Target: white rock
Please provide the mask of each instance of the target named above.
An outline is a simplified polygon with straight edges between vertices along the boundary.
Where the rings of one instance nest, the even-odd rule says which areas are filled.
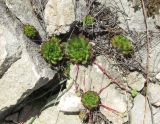
[[[131,109],[132,104],[131,104],[129,95],[126,93],[125,95],[125,92],[118,89],[116,89],[115,85],[111,85],[107,88],[101,93],[102,103],[103,104],[108,107],[115,110],[120,113],[120,115],[116,114],[110,110],[108,110],[102,107],[101,108],[102,113],[111,121],[115,124],[123,124],[121,123],[125,122],[125,118],[121,115],[124,115],[127,110]]]
[[[156,22],[154,23],[158,26],[160,26],[160,20],[159,22],[160,18],[160,14],[158,15],[156,15],[155,18]]]
[[[130,124],[148,124],[152,124],[151,113],[148,102],[146,101],[147,102],[146,111],[145,110],[145,97],[141,95],[139,95],[135,97],[134,101],[133,105],[134,103],[134,105],[131,111],[130,112]],[[145,120],[144,117],[144,113],[145,115]],[[144,120],[144,123],[143,122]]]
[[[26,23],[33,25],[37,30],[39,32],[42,39],[45,39],[46,35],[44,30],[41,25],[38,19],[34,13],[32,7],[30,0],[6,0],[6,4],[10,11],[19,19],[20,19],[20,21],[24,24],[28,24]]]
[[[153,113],[154,117],[153,115],[154,123],[155,124],[159,124],[160,120],[160,108],[155,108],[153,109]]]
[[[73,85],[72,89],[71,89],[60,98],[60,101],[58,105],[58,110],[60,111],[69,113],[69,112],[73,113],[71,112],[78,112],[83,108],[82,105],[81,101],[81,97],[78,97],[76,94],[74,89],[75,89]]]
[[[78,116],[79,115],[68,115],[68,114],[66,115],[61,112],[58,111],[56,107],[57,106],[52,106],[54,107],[51,107],[43,111],[39,117],[34,121],[34,124],[57,124],[55,123],[60,124],[81,124],[81,122]]]
[[[71,78],[75,80],[76,78],[77,70],[78,72],[78,74],[76,82],[77,83],[79,87],[78,88],[83,90],[85,92],[89,90],[90,90],[98,92],[109,84],[111,80],[99,69],[97,65],[93,64],[93,65],[87,67],[81,66],[72,65],[71,68],[70,74]],[[124,92],[119,89],[117,89],[115,85],[110,85],[110,86],[103,90],[103,92],[101,92],[100,96],[102,100],[102,103],[109,107],[118,111],[123,114],[127,111],[127,107],[129,109],[131,108],[131,104],[130,101],[128,103],[127,100],[130,100],[129,99],[125,96],[129,94],[126,93],[126,95],[124,90]],[[100,56],[96,58],[96,63],[100,65],[104,69],[105,69],[107,73],[117,80],[118,80],[122,81],[123,77],[122,74],[117,67],[111,66],[116,63],[115,62],[103,56]],[[114,122],[114,124],[121,124],[126,121],[125,120],[123,117],[119,116],[118,116],[112,112],[102,108],[101,106],[101,110],[102,112],[109,120]],[[127,90],[127,85],[126,88]]]
[[[74,7],[74,3],[73,1],[75,0],[49,0],[46,6],[44,14],[45,24],[46,22],[47,29],[46,29],[49,35],[51,36],[53,34],[57,34],[64,33],[68,32],[70,28],[70,24],[74,22],[72,21],[75,21],[75,14]]]
[[[32,92],[45,85],[54,77],[56,72],[49,68],[49,66],[43,59],[38,51],[39,47],[37,44],[31,41],[27,38],[24,35],[21,27],[21,23],[17,20],[15,16],[10,14],[7,10],[5,6],[5,5],[0,3],[0,13],[3,13],[3,16],[0,16],[0,43],[2,47],[0,58],[0,70],[1,74],[0,83],[1,87],[0,88],[0,119],[4,117],[7,113],[6,109],[12,106],[13,106],[21,101],[27,96],[31,94]]]
[[[160,49],[160,43],[159,45],[160,38],[158,33],[154,33],[151,38],[151,44],[149,58],[149,72],[155,74],[159,73],[160,71],[160,51],[159,47]],[[141,63],[142,67],[144,67],[145,69],[147,57],[146,51],[146,47],[143,47],[139,52],[137,56],[141,56],[140,57],[142,61]]]
[[[156,76],[156,79],[160,81],[160,74],[159,72]]]
[[[137,72],[131,72],[127,77],[127,81],[130,88],[131,86],[131,88],[136,90],[139,91],[143,88],[146,80],[145,79],[142,74],[140,74]]]
[[[158,84],[149,83],[148,90],[148,96],[151,103],[157,106],[160,106],[160,85]]]
[[[143,14],[142,9],[139,10],[135,12],[134,7],[133,9],[133,5],[134,3],[130,1],[124,0],[118,1],[120,0],[113,0],[115,1],[107,0],[99,0],[99,1],[107,6],[110,6],[114,8],[117,8],[119,12],[118,15],[119,18],[118,19],[120,22],[119,26],[123,29],[126,30],[129,28],[131,30],[136,30],[138,32],[142,32],[146,30],[145,27]],[[151,18],[148,18],[147,21],[148,25],[148,29],[153,31],[157,31],[157,29],[155,27],[155,23],[154,25],[155,20]]]

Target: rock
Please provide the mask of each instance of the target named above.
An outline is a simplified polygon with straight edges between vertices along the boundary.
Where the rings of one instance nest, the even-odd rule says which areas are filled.
[[[100,93],[100,97],[101,99],[103,104],[109,107],[118,111],[123,114],[128,110],[126,109],[130,109],[132,104],[131,104],[130,100],[129,102],[127,102],[126,95],[130,96],[124,91],[119,90],[115,84],[113,84],[109,85],[111,81],[99,68],[96,64],[93,64],[87,67],[87,68],[83,66],[72,65],[71,68],[70,74],[71,78],[68,82],[72,81],[73,79],[76,80],[77,88],[83,90],[83,92],[90,90],[98,92],[98,94],[101,90],[103,91]],[[102,67],[105,71],[115,79],[121,81],[120,84],[122,83],[125,88],[128,89],[123,83],[123,77],[121,71],[119,71],[118,67],[114,66],[112,66],[116,63],[110,59],[103,56],[99,56],[98,58],[97,56],[95,63],[96,63]],[[106,116],[107,120],[108,119],[116,124],[122,124],[122,123],[127,121],[127,119],[120,116],[117,116],[114,112],[107,110],[102,107],[101,108],[102,113]],[[105,88],[104,87],[108,86],[109,87]],[[104,88],[104,90],[102,90],[102,89]],[[77,76],[77,80],[76,78]]]
[[[154,117],[153,115],[154,123],[155,124],[159,124],[160,120],[160,108],[155,108],[153,109],[153,113]]]
[[[125,93],[126,92],[119,90],[121,89],[116,89],[116,86],[114,85],[110,85],[106,90],[101,93],[102,104],[103,104],[108,107],[115,110],[121,114],[121,116],[117,114],[116,114],[111,110],[108,109],[108,110],[102,107],[101,106],[101,111],[107,118],[108,119],[114,123],[112,124],[121,124],[127,121],[129,119],[125,118],[124,119],[125,113],[126,112],[128,111],[126,110],[130,110],[132,105],[130,100],[128,99],[130,98],[129,94]]]
[[[143,124],[143,120],[144,122],[144,124],[152,124],[151,114],[151,110],[150,110],[148,102],[147,103],[146,112],[145,109],[145,97],[140,94],[141,95],[139,95],[135,97],[133,105],[134,105],[130,112],[130,124]],[[145,115],[145,121],[144,118],[144,113]]]
[[[159,72],[156,76],[156,79],[160,81],[160,74]]]
[[[56,106],[52,106],[54,107],[51,107],[43,111],[39,117],[34,121],[34,124],[56,124],[54,123],[61,124],[80,124],[81,122],[78,116],[76,115],[68,115],[67,113],[67,115],[63,113],[58,111]]]
[[[144,32],[146,29],[145,28],[143,12],[141,8],[139,10],[135,11],[134,7],[135,5],[136,4],[130,1],[124,0],[121,1],[117,0],[113,1],[107,0],[99,0],[101,3],[107,5],[105,6],[110,6],[114,8],[118,9],[118,19],[120,22],[119,26],[123,29],[126,30],[134,30],[138,32]],[[156,27],[155,26],[155,20],[152,18],[148,18],[147,21],[148,25],[148,29],[153,31],[157,31]],[[142,5],[137,5],[140,6]],[[112,10],[115,11],[117,10]]]
[[[18,115],[19,117],[18,113],[16,113],[14,114],[9,116],[4,120],[9,121],[18,122]]]
[[[53,34],[57,34],[64,33],[68,32],[70,28],[70,24],[72,24],[75,19],[74,1],[73,3],[74,0],[67,0],[63,1],[59,0],[49,0],[46,6],[44,14],[45,23],[46,23],[47,32],[49,35],[50,37]]]
[[[71,66],[71,68],[70,75],[72,79],[76,80],[76,84],[77,83],[82,90],[84,90],[84,92],[88,90],[93,90],[97,92],[98,92],[103,88],[108,85],[111,81],[98,67],[96,64],[92,64],[87,67],[79,65],[80,66],[75,65]],[[99,65],[111,76],[115,79],[116,79],[123,82],[123,78],[122,73],[116,66],[112,66],[116,63],[110,59],[109,59],[104,56],[98,56],[95,62]],[[78,73],[77,80],[76,78],[77,71],[78,69]]]
[[[132,72],[127,76],[127,80],[129,87],[130,87],[135,90],[139,91],[142,90],[142,89],[144,86],[146,80],[145,79],[142,74],[140,74],[137,72]]]
[[[108,0],[98,0],[103,4],[104,4],[108,7],[112,7],[110,8],[114,10],[112,11],[118,11],[118,21],[120,22],[119,26],[123,29],[130,34],[131,40],[134,42],[140,41],[143,45],[146,41],[146,38],[144,38],[146,34],[145,33],[146,29],[145,28],[144,18],[140,3],[140,1],[134,0],[120,0],[122,1],[116,0],[112,1]],[[159,63],[160,57],[160,46],[159,42],[160,40],[159,33],[159,29],[156,28],[156,25],[160,26],[159,22],[160,14],[159,15],[155,15],[155,18],[149,17],[147,18],[148,30],[155,33],[151,33],[151,44],[150,55],[149,72],[152,74],[157,74],[159,71],[160,73],[160,61]],[[134,59],[139,63],[140,63],[143,68],[147,67],[146,66],[147,52],[145,44],[139,51],[135,53],[136,58]],[[134,8],[134,7],[139,5],[139,8],[136,12]],[[135,31],[135,37],[134,35],[133,31],[134,33]],[[155,78],[155,75],[152,75],[152,77],[154,76]]]
[[[158,33],[154,33],[151,38],[151,44],[149,58],[149,70],[150,74],[154,74],[154,77],[156,77],[156,73],[157,75],[160,71],[160,61],[159,63],[160,57],[160,51],[159,47],[160,49],[160,43],[159,45],[160,38]],[[140,56],[140,57],[142,61],[141,63],[142,67],[144,67],[145,69],[147,57],[146,50],[147,52],[146,47],[144,47],[140,49],[136,56]]]
[[[160,18],[160,14],[158,15],[156,15],[155,18],[156,21],[155,22],[156,26],[160,26],[160,21],[159,23]]]
[[[79,112],[83,107],[81,101],[81,97],[78,97],[76,94],[76,88],[74,84],[73,87],[66,93],[60,98],[60,101],[58,105],[58,110],[62,112],[72,113],[75,112]],[[67,83],[69,83],[68,81]]]
[[[0,4],[0,13],[3,13],[3,16],[0,16],[0,29],[1,33],[0,38],[4,41],[3,43],[0,39],[0,44],[2,44],[2,49],[1,51],[2,53],[0,57],[0,68],[2,76],[0,79],[0,86],[1,84],[0,91],[0,119],[1,119],[6,115],[2,112],[6,112],[6,110],[10,107],[11,107],[20,102],[34,91],[39,88],[45,85],[55,76],[56,72],[50,69],[48,64],[43,59],[38,51],[39,47],[37,44],[31,41],[26,37],[24,35],[22,30],[22,26],[21,22],[17,20],[15,16],[10,13],[6,8],[4,4]],[[3,32],[1,30],[6,31],[2,33]]]
[[[1,45],[0,54],[0,78],[11,65],[13,63],[19,59],[20,59],[22,47],[21,46],[21,42],[19,42],[19,40],[13,35],[16,33],[16,29],[15,32],[10,26],[6,27],[2,25],[0,25],[0,47]],[[9,22],[13,24],[15,23]]]
[[[156,106],[160,106],[160,85],[158,84],[149,83],[148,90],[148,96],[151,103]]]
[[[10,11],[24,24],[28,24],[32,25],[36,28],[40,35],[43,40],[46,38],[46,34],[44,29],[42,27],[39,20],[38,19],[34,13],[32,7],[30,0],[6,0],[6,4]]]

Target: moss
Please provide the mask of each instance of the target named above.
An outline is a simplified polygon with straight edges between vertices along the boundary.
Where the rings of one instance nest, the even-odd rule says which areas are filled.
[[[85,108],[90,109],[88,110],[92,110],[96,108],[97,108],[100,102],[100,98],[96,92],[92,91],[87,91],[87,92],[83,94],[81,100]]]
[[[41,53],[44,58],[50,63],[53,64],[57,64],[57,62],[61,60],[63,57],[62,49],[60,45],[60,40],[56,37],[52,37],[51,39],[45,42],[41,45]]]
[[[133,89],[132,91],[131,89],[131,93],[132,97],[136,97],[138,94],[137,90]]]
[[[95,18],[89,15],[88,15],[84,17],[83,20],[83,24],[89,26],[89,25],[93,25],[95,20],[93,19]]]
[[[129,53],[133,52],[133,46],[131,41],[122,35],[116,35],[118,36],[114,36],[111,40],[111,44],[116,48],[122,52],[124,54],[131,54]]]
[[[23,27],[23,31],[26,36],[32,39],[36,38],[39,34],[35,27],[31,25],[27,24],[26,23]]]
[[[64,64],[64,74],[69,80],[70,76],[70,64],[68,62],[65,66]]]
[[[86,64],[91,57],[92,53],[91,49],[91,45],[84,39],[80,37],[74,37],[66,43],[65,52],[68,57],[73,63]]]

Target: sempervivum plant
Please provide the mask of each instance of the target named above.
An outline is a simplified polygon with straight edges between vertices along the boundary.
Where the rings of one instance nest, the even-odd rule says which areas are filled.
[[[93,19],[95,18],[90,15],[88,15],[84,17],[83,20],[83,24],[88,26],[93,25],[95,20]]]
[[[52,37],[51,39],[43,43],[42,42],[41,49],[41,53],[44,58],[50,63],[53,64],[57,64],[57,62],[61,60],[63,57],[62,49],[60,45],[60,39],[59,39],[56,37]]]
[[[97,93],[93,91],[89,91],[85,92],[82,96],[81,101],[84,107],[88,109],[89,110],[93,110],[99,106],[100,102],[100,98],[98,94],[99,93]]]
[[[23,31],[26,36],[32,39],[35,39],[39,34],[35,27],[31,25],[27,24],[26,23],[23,27]]]
[[[118,49],[124,54],[131,54],[129,53],[133,52],[133,46],[131,41],[124,36],[122,35],[116,35],[118,36],[114,36],[111,40],[111,43],[114,47]]]
[[[84,38],[80,37],[74,37],[71,39],[66,43],[65,52],[68,57],[72,62],[82,64],[86,64],[91,57],[92,53],[91,48],[91,46]]]

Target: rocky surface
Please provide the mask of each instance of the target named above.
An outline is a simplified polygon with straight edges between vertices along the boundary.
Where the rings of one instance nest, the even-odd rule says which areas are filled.
[[[6,4],[9,10],[24,24],[27,24],[25,23],[33,25],[39,32],[42,39],[45,39],[46,35],[45,31],[42,26],[40,22],[35,14],[31,4],[30,0],[6,0]]]
[[[141,95],[139,95],[135,97],[134,101],[134,105],[131,111],[130,112],[130,124],[142,124],[144,122],[146,124],[152,124],[151,112],[148,102],[146,104],[147,104],[146,106],[148,107],[145,107],[145,101],[145,97]]]
[[[53,34],[57,34],[64,33],[68,32],[70,28],[70,26],[73,22],[74,20],[75,22],[75,11],[74,13],[75,9],[74,2],[73,0],[67,0],[62,2],[61,0],[49,0],[46,6],[44,14],[45,23],[46,23],[47,32],[49,35],[50,37]]]
[[[159,85],[160,77],[160,39],[158,26],[160,26],[159,20],[160,15],[155,15],[155,18],[147,18],[148,25],[151,35],[149,72],[150,80],[148,87],[148,100],[146,100],[144,95],[145,87],[145,70],[147,57],[145,43],[146,43],[143,13],[141,8],[135,11],[135,5],[141,5],[134,0],[130,1],[124,0],[116,0],[112,1],[108,0],[98,0],[107,6],[111,6],[114,12],[117,11],[118,21],[119,21],[118,26],[123,29],[134,43],[138,41],[142,46],[139,50],[134,53],[134,57],[144,69],[143,71],[139,71],[135,70],[124,73],[123,72],[120,67],[114,59],[102,55],[97,57],[93,63],[87,66],[77,65],[71,65],[70,74],[70,78],[67,82],[67,89],[74,81],[74,83],[70,90],[62,96],[58,105],[48,108],[42,112],[34,122],[34,124],[80,124],[81,122],[77,113],[84,108],[81,102],[81,97],[77,96],[77,91],[81,91],[85,92],[89,90],[92,90],[100,94],[102,104],[106,106],[106,108],[101,106],[100,110],[103,115],[114,124],[121,124],[125,123],[132,124],[154,124],[159,124],[160,112],[160,83]],[[35,91],[47,84],[55,76],[56,71],[52,70],[42,57],[38,51],[40,42],[32,41],[25,36],[24,36],[22,28],[24,24],[28,23],[35,26],[38,31],[39,31],[42,41],[55,34],[66,34],[70,29],[70,25],[76,20],[80,21],[88,11],[85,6],[86,2],[85,0],[32,0],[0,0],[0,14],[0,27],[0,47],[1,45],[0,54],[0,123],[4,116],[8,115],[10,109],[26,98]],[[37,115],[33,112],[39,112],[40,108],[33,107],[26,105],[20,113],[14,113],[4,119],[7,121],[22,122],[29,122],[32,116]],[[131,91],[134,90],[139,91],[135,96],[131,96]],[[26,114],[31,112],[30,116],[26,121]]]
[[[67,124],[65,123],[72,124],[79,124],[81,123],[78,116],[76,115],[68,115],[58,111],[56,107],[57,106],[54,106],[42,112],[42,114],[38,117],[40,118],[37,118],[34,122],[34,124],[55,124],[53,123],[62,124]]]
[[[150,83],[148,87],[148,96],[151,103],[156,106],[160,106],[160,85],[158,84],[156,84]]]
[[[126,121],[126,118],[124,116],[126,111],[131,109],[132,103],[130,102],[126,102],[130,99],[130,95],[125,91],[126,90],[122,91],[114,84],[108,85],[112,82],[111,81],[99,68],[96,64],[94,64],[92,65],[87,67],[87,68],[83,66],[78,66],[77,68],[77,65],[71,66],[70,74],[71,78],[72,79],[67,82],[70,83],[74,80],[76,80],[76,86],[78,86],[78,89],[82,89],[84,93],[85,92],[89,90],[95,91],[99,93],[101,90],[100,96],[103,104],[110,108],[115,110],[122,114],[123,116],[116,115],[113,111],[106,110],[105,108],[101,107],[101,110],[102,112],[107,118],[108,119],[116,124],[121,124]],[[104,68],[106,71],[107,72],[116,79],[121,79],[119,80],[123,81],[122,74],[118,69],[117,67],[112,66],[112,63],[114,66],[114,62],[111,60],[103,56],[98,56],[95,62]],[[83,109],[82,105],[77,102],[74,104],[69,104],[69,106],[67,105],[67,101],[69,100],[64,101],[63,98],[64,100],[63,96],[60,101],[60,110],[67,112],[71,112],[76,111]],[[76,90],[71,89],[69,92],[71,92],[75,94],[76,94]],[[64,95],[64,96],[67,100],[68,97]],[[103,90],[102,89],[107,86],[109,86]],[[63,107],[62,107],[62,104],[67,106]],[[76,97],[73,94],[73,96],[72,98]],[[76,105],[78,105],[78,107],[75,107]],[[65,109],[63,109],[67,107],[69,108]],[[73,110],[73,106],[75,108]],[[127,90],[127,85],[126,88]],[[67,92],[66,95],[68,94]],[[77,75],[78,73],[78,77]]]
[[[22,23],[9,11],[5,5],[6,4],[0,3],[0,13],[4,13],[0,17],[0,25],[1,23],[0,30],[0,40],[1,38],[0,43],[2,46],[0,58],[0,75],[1,73],[0,83],[1,87],[0,88],[0,118],[3,118],[4,114],[3,113],[7,108],[13,106],[22,100],[29,95],[34,91],[44,85],[48,83],[47,82],[53,78],[56,72],[50,69],[48,65],[41,56],[38,51],[39,47],[38,45],[27,38],[23,35],[22,27]]]
[[[126,79],[128,83],[129,87],[130,87],[135,90],[139,91],[142,90],[143,86],[144,87],[145,80],[146,81],[142,74],[140,74],[137,72],[131,72],[127,77],[127,79]]]

